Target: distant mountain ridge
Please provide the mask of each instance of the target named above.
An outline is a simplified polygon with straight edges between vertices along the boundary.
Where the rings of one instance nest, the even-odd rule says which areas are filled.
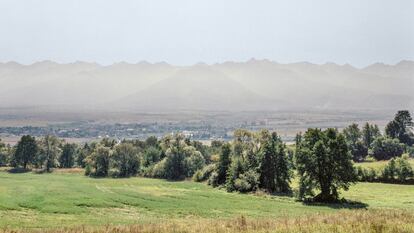
[[[80,62],[61,64],[49,61],[38,62],[30,65],[22,65],[16,62],[0,63],[0,107],[46,106],[52,108],[96,108],[112,110],[154,111],[191,110],[233,110],[237,111],[252,110],[313,109],[393,109],[414,107],[414,61],[402,61],[394,65],[378,63],[359,69],[347,64],[341,65],[330,63],[319,65],[306,62],[282,64],[266,60],[252,59],[246,62],[226,62],[209,65],[202,63],[190,66],[174,66],[164,62],[158,63],[143,62],[132,64],[123,62],[105,66],[96,63]]]

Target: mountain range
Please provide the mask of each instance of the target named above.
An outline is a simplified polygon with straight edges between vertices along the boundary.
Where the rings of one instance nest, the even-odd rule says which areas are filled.
[[[165,63],[153,63],[143,62],[132,64],[123,62],[105,66],[94,63],[80,62],[61,64],[49,61],[38,62],[30,65],[24,65],[14,62],[0,63],[0,107],[47,107],[53,109],[88,109],[93,108],[114,111],[124,110],[131,111],[217,110],[246,111],[252,110],[331,109],[397,109],[414,107],[414,61],[402,61],[394,65],[376,63],[364,68],[357,68],[350,65],[341,65],[330,63],[319,65],[306,62],[283,64],[267,60],[258,60],[252,59],[246,62],[227,62],[209,65],[201,63],[190,66],[176,66]]]

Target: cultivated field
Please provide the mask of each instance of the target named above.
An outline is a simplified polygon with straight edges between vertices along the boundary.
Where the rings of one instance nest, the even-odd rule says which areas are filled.
[[[108,233],[117,230],[121,232],[238,232],[244,230],[255,232],[284,231],[304,232],[308,231],[345,232],[382,232],[386,231],[407,232],[414,232],[414,186],[372,183],[358,183],[347,192],[343,192],[343,197],[360,204],[336,205],[306,205],[290,197],[230,193],[212,188],[206,185],[189,181],[171,182],[155,179],[140,178],[114,179],[109,178],[95,179],[83,176],[80,170],[69,170],[46,174],[23,173],[15,174],[0,170],[0,228],[4,231],[12,230],[49,231],[64,228],[73,232],[92,231],[96,229],[105,229]]]

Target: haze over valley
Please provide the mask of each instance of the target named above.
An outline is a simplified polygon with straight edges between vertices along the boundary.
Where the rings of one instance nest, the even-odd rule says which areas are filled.
[[[414,61],[405,60],[393,65],[376,63],[363,68],[357,68],[347,64],[341,65],[330,63],[319,65],[306,62],[283,64],[266,60],[251,60],[244,62],[226,62],[209,65],[201,63],[190,66],[176,66],[165,63],[153,63],[143,62],[132,64],[123,62],[105,66],[94,63],[80,62],[61,64],[49,61],[38,62],[30,65],[24,65],[14,62],[0,63],[0,80],[4,85],[0,85],[0,106],[5,112],[7,108],[42,107],[53,111],[66,110],[75,111],[93,109],[111,112],[124,111],[141,112],[145,111],[158,112],[175,112],[184,110],[201,111],[282,111],[293,110],[298,111],[319,110],[392,110],[414,106]]]

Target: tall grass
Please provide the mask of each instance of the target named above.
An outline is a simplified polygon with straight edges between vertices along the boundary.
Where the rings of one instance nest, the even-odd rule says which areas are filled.
[[[267,232],[277,232],[284,233],[290,232],[297,233],[301,232],[342,233],[354,232],[363,233],[383,233],[387,232],[402,233],[414,232],[414,213],[398,210],[384,210],[351,210],[339,211],[334,214],[315,214],[292,218],[264,219],[250,219],[242,216],[232,220],[208,220],[204,219],[194,220],[169,220],[161,222],[138,225],[120,226],[107,226],[98,228],[78,227],[74,228],[48,229],[37,230],[33,229],[25,230],[12,230],[4,229],[0,230],[1,233],[38,233],[42,232],[49,233],[53,232],[64,233],[108,233],[112,232],[123,233],[159,233],[163,232],[170,233],[199,233],[206,232],[225,233],[248,232],[262,233]]]

